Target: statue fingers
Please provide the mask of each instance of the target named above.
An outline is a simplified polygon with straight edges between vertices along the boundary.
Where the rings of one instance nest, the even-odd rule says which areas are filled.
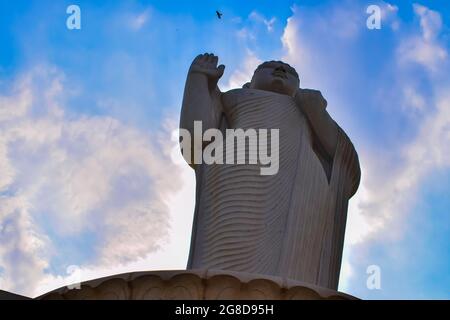
[[[217,68],[218,61],[218,57],[214,55],[213,55],[210,61],[211,61],[212,64],[214,68]]]
[[[326,108],[327,108],[328,103],[326,99],[322,97],[323,101],[322,104],[323,102],[323,107]]]
[[[218,77],[219,78],[223,76],[225,68],[225,65],[222,64],[217,67]]]
[[[200,54],[193,60],[191,68],[195,69],[199,69],[207,67],[208,61],[208,57],[204,54]]]
[[[208,53],[204,53],[200,59],[200,61],[199,62],[203,64],[208,64],[209,62],[209,55]]]
[[[209,68],[214,69],[216,68],[216,64],[214,64],[215,57],[214,54],[210,53],[211,54],[208,54],[207,58],[206,63]]]
[[[204,55],[200,54],[196,56],[193,61],[192,64],[196,64],[200,62],[203,56]]]

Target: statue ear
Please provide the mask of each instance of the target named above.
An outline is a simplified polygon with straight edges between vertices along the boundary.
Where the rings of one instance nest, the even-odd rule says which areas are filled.
[[[242,88],[246,89],[250,88],[251,83],[250,82],[246,82],[248,83],[244,84]]]

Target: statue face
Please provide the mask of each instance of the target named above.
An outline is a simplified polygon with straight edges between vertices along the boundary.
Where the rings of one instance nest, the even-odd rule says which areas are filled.
[[[298,76],[294,68],[284,63],[275,61],[272,61],[264,63],[258,67],[253,76],[250,86],[250,88],[274,92],[291,96],[294,96],[299,86],[299,81]]]

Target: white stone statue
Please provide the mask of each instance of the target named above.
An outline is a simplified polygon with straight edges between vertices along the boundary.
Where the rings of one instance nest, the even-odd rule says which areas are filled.
[[[278,173],[271,175],[260,175],[261,164],[194,164],[187,159],[196,172],[196,202],[188,269],[219,269],[278,276],[314,284],[336,290],[338,285],[346,221],[348,202],[357,190],[360,179],[360,168],[357,154],[349,138],[326,111],[327,103],[318,90],[300,89],[299,77],[294,68],[280,61],[271,61],[261,64],[256,70],[251,81],[242,88],[222,93],[216,85],[224,72],[225,67],[218,64],[218,57],[211,54],[204,54],[196,57],[191,66],[187,78],[181,115],[180,128],[185,129],[194,136],[194,121],[201,121],[203,132],[214,127],[221,130],[232,129],[279,129],[279,154]],[[202,143],[199,148],[205,148],[208,143]],[[192,151],[196,148],[193,142]]]

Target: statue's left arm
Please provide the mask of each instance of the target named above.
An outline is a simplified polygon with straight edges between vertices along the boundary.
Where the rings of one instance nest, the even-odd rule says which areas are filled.
[[[346,173],[348,184],[348,189],[347,193],[349,197],[353,196],[359,186],[360,176],[360,167],[357,153],[351,141],[345,133],[330,116],[326,109],[327,102],[319,91],[307,89],[298,89],[295,99],[298,105],[307,118],[312,128],[321,157],[322,164],[327,172],[328,179],[330,179],[333,168],[339,161],[339,165]]]
[[[298,105],[303,112],[305,114],[311,125],[313,130],[321,144],[328,157],[333,159],[335,154],[338,141],[338,127],[337,125],[326,110],[327,102],[323,97],[320,91],[307,89],[298,89],[295,99]]]

